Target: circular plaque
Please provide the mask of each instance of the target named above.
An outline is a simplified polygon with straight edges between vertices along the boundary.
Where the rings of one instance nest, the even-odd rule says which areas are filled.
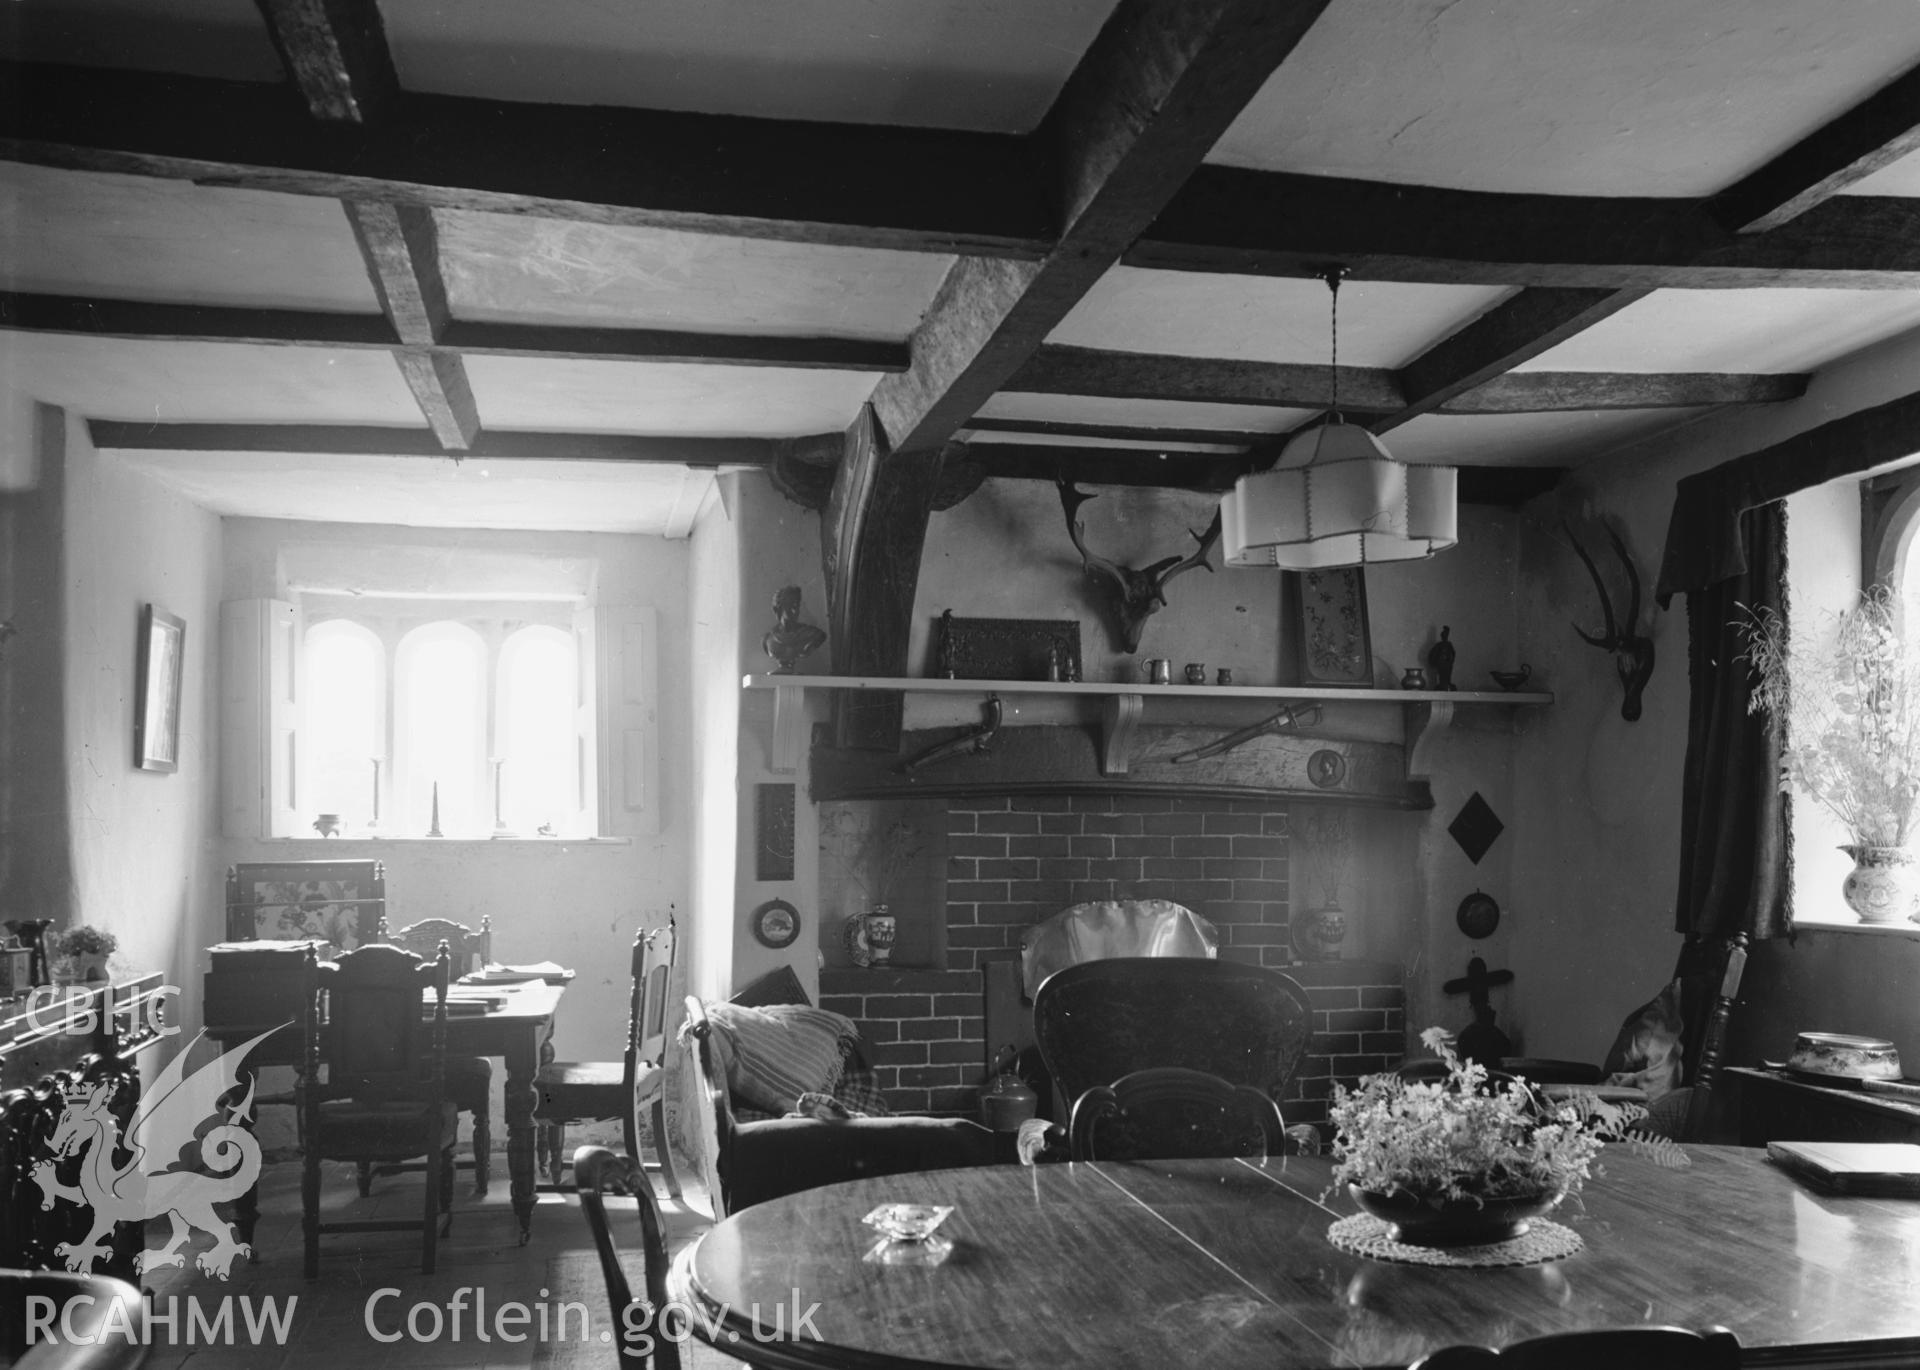
[[[1461,901],[1456,914],[1456,922],[1461,931],[1470,938],[1479,939],[1489,935],[1497,928],[1501,911],[1493,898],[1480,891],[1476,891]]]
[[[800,914],[794,905],[782,899],[775,898],[767,901],[758,907],[751,916],[751,926],[754,937],[763,945],[775,949],[787,947],[797,939],[800,929]]]
[[[1332,788],[1341,784],[1347,774],[1347,762],[1344,754],[1332,749],[1320,749],[1310,755],[1307,765],[1309,778],[1312,784],[1320,788]]]

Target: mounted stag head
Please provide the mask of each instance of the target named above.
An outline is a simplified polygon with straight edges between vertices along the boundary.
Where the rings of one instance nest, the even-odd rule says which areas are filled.
[[[1655,650],[1651,638],[1637,633],[1641,599],[1641,584],[1635,565],[1620,535],[1610,526],[1606,532],[1627,574],[1631,594],[1624,623],[1617,623],[1607,589],[1591,557],[1564,522],[1563,529],[1593,580],[1603,609],[1605,631],[1597,637],[1574,625],[1579,636],[1590,645],[1611,652],[1625,695],[1620,716],[1629,723],[1641,717],[1643,693],[1655,666]]]
[[[1068,529],[1088,575],[1098,574],[1108,588],[1117,634],[1126,655],[1137,653],[1146,619],[1166,605],[1165,587],[1174,577],[1197,566],[1212,571],[1208,558],[1221,536],[1221,516],[1217,510],[1205,534],[1190,533],[1200,545],[1187,557],[1169,556],[1140,569],[1125,567],[1091,553],[1084,542],[1083,527],[1076,514],[1081,504],[1097,496],[1079,492],[1072,483],[1062,480],[1057,483]]]

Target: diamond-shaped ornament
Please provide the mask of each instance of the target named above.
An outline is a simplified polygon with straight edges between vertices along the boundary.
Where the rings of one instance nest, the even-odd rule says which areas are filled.
[[[1449,825],[1448,831],[1472,863],[1477,865],[1504,829],[1504,824],[1476,790]]]

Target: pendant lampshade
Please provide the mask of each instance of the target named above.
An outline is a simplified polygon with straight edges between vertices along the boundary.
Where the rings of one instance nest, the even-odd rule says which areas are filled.
[[[1394,459],[1376,436],[1362,428],[1343,423],[1337,410],[1337,312],[1336,316],[1333,405],[1326,422],[1292,436],[1272,469],[1242,476],[1222,502],[1222,541],[1226,566],[1310,570],[1423,558],[1457,543],[1457,472],[1451,467],[1405,464]],[[1340,268],[1326,276],[1336,302]]]

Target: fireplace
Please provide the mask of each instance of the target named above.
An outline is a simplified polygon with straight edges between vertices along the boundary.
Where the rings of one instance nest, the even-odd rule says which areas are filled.
[[[1073,794],[949,798],[945,810],[946,863],[944,897],[937,908],[894,908],[901,919],[939,919],[941,933],[915,938],[916,945],[940,948],[936,964],[878,969],[830,966],[821,972],[822,1005],[858,1020],[873,1050],[882,1083],[898,1110],[972,1114],[990,1059],[1010,1030],[989,1018],[982,964],[1015,958],[1025,929],[1073,904],[1103,899],[1160,898],[1184,904],[1216,926],[1222,957],[1284,969],[1303,984],[1314,1007],[1314,1042],[1282,1105],[1288,1122],[1324,1122],[1333,1084],[1397,1065],[1405,1052],[1404,991],[1400,966],[1370,961],[1295,962],[1290,941],[1290,808],[1285,802],[1208,797]]]

